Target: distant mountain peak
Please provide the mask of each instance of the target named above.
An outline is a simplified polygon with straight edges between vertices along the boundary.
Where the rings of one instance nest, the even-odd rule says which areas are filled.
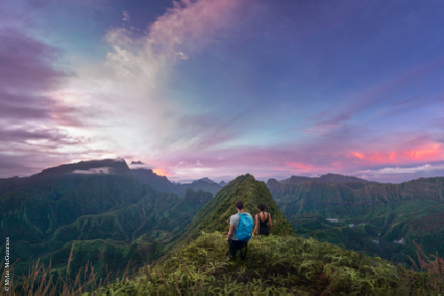
[[[279,181],[279,183],[285,184],[286,183],[300,183],[308,181],[318,182],[337,183],[370,183],[370,181],[356,177],[352,176],[348,176],[337,174],[329,173],[319,177],[315,177],[295,176],[291,176],[290,178]],[[268,181],[272,180],[272,184],[275,181],[271,179]]]
[[[209,183],[212,184],[216,184],[220,185],[219,184],[210,179],[206,177],[196,180],[192,181],[192,184],[200,181],[203,182]]]
[[[319,180],[324,180],[328,182],[346,183],[357,183],[355,182],[364,183],[368,183],[369,181],[357,177],[351,176],[342,175],[338,174],[329,173],[320,177],[319,176]]]
[[[122,162],[126,163],[125,159],[120,157],[117,158],[113,160],[117,162]]]
[[[132,160],[131,165],[141,165],[146,164],[139,160],[137,161],[133,161]]]
[[[179,197],[184,197],[188,187],[196,191],[200,189],[214,194],[218,192],[222,186],[208,178],[204,178],[194,181],[191,183],[186,183],[172,182],[165,176],[160,176],[156,174],[150,169],[140,168],[135,169],[130,169],[132,174],[139,182],[144,183],[149,185],[153,188],[160,191],[170,193],[175,193],[179,195]]]
[[[77,163],[66,164],[58,166],[45,169],[37,175],[44,176],[50,175],[54,176],[61,175],[77,174],[92,175],[100,174],[115,175],[131,175],[129,168],[123,158],[119,158],[115,159],[109,159],[97,160],[81,161]]]

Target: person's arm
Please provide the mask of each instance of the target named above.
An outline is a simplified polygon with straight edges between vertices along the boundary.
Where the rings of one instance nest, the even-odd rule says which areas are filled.
[[[253,234],[257,234],[256,233],[258,226],[259,222],[258,221],[258,215],[256,215],[255,218],[255,223],[256,221],[255,226],[253,230]]]
[[[231,225],[230,223],[229,233],[228,231],[227,240],[227,244],[229,244],[230,239],[231,241],[232,232],[233,234],[234,225]]]
[[[268,221],[269,219],[269,224],[270,232],[271,234],[272,222],[271,214],[269,212],[269,217]]]

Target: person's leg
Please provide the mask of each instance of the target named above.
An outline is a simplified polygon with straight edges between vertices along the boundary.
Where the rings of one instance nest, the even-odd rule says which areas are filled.
[[[244,242],[235,240],[231,240],[230,245],[230,256],[233,260],[236,256],[236,252],[242,248]]]
[[[234,242],[232,239],[229,244],[229,257],[232,259],[236,258],[235,257],[236,251],[234,247]]]
[[[242,260],[246,260],[247,253],[248,247],[248,242],[244,242],[241,250],[240,256]]]

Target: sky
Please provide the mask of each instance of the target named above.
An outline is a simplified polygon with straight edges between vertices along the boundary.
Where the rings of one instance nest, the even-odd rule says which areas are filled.
[[[329,173],[355,176],[374,181],[398,183],[421,177],[444,176],[444,75],[443,2],[439,0],[420,1],[414,0],[375,1],[345,0],[331,1],[271,0],[107,0],[4,0],[0,4],[0,178],[32,175],[48,167],[85,160],[123,157],[128,162],[143,161],[143,166],[174,181],[186,181],[207,177],[217,181],[230,180],[241,174],[250,173],[260,180],[288,178],[293,175],[314,177]]]

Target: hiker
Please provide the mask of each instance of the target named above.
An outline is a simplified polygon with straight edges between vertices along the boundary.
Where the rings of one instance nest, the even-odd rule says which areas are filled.
[[[261,203],[257,207],[260,212],[260,213],[256,215],[255,220],[256,220],[255,227],[253,231],[254,234],[257,234],[257,230],[259,230],[259,235],[263,235],[267,236],[269,235],[271,231],[272,223],[271,214],[266,212],[265,211],[265,205]]]
[[[253,223],[254,225],[252,216],[248,213],[244,212],[244,206],[243,201],[237,200],[235,206],[238,212],[230,217],[230,226],[229,231],[227,237],[227,243],[229,246],[229,252],[231,259],[234,259],[238,250],[241,250],[240,255],[241,259],[244,260],[246,259],[246,245],[247,241],[251,238],[252,235]]]

